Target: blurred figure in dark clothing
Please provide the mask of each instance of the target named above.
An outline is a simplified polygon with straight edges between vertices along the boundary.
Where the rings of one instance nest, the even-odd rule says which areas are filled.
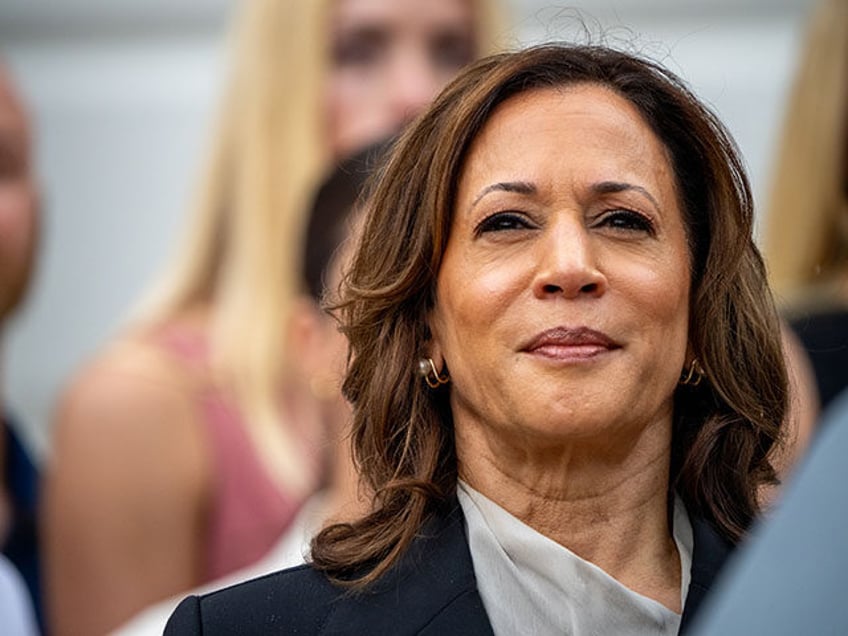
[[[9,318],[24,298],[33,272],[38,232],[38,197],[34,174],[31,136],[27,113],[17,93],[7,70],[0,63],[0,348],[4,329]],[[2,370],[0,370],[0,482],[0,545],[3,553],[18,569],[26,582],[35,610],[40,618],[40,596],[36,520],[38,473],[18,434],[16,425],[7,410],[2,389]]]

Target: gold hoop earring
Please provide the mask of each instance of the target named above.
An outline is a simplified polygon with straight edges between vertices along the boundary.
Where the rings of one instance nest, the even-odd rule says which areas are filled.
[[[445,374],[443,375],[439,373],[432,358],[420,358],[418,364],[418,372],[424,379],[429,387],[433,389],[437,388],[442,385],[449,383],[450,379],[449,375]]]
[[[698,386],[706,375],[697,358],[693,358],[687,369],[682,372],[680,377],[679,384],[693,387]]]

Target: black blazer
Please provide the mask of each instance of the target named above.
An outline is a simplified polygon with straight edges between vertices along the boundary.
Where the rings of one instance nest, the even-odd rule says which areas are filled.
[[[295,634],[300,635],[371,634],[451,636],[494,636],[479,594],[465,532],[464,516],[456,498],[443,513],[431,520],[395,566],[365,592],[354,593],[332,584],[324,574],[306,565],[278,572],[202,596],[191,596],[182,601],[168,621],[164,636],[195,634],[206,636],[226,635]],[[694,550],[690,584],[681,625],[682,634],[731,549],[704,521],[693,518]]]

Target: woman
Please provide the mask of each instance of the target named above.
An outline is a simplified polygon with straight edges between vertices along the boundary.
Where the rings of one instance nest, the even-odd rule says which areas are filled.
[[[768,454],[779,438],[788,396],[778,323],[752,233],[752,200],[740,158],[724,127],[674,76],[651,62],[601,47],[550,46],[485,59],[462,74],[399,141],[373,191],[365,226],[344,287],[341,319],[350,343],[350,364],[343,390],[354,407],[353,448],[365,485],[376,493],[370,514],[353,523],[331,526],[315,537],[311,564],[182,603],[165,633],[375,633],[414,634],[676,633],[685,627],[728,552],[758,512],[757,489],[775,478]]]
[[[0,59],[0,353],[2,353],[7,326],[17,310],[23,305],[34,276],[39,245],[40,227],[40,195],[35,163],[33,133],[30,116],[11,74]],[[19,422],[13,417],[2,382],[4,365],[0,355],[0,553],[0,569],[5,583],[4,600],[10,600],[10,592],[17,584],[7,566],[14,566],[22,577],[30,596],[26,600],[31,606],[19,617],[29,616],[34,608],[36,619],[41,620],[41,599],[39,577],[38,529],[36,516],[38,500],[38,472],[20,434]],[[0,615],[6,628],[5,607],[0,607]],[[14,616],[10,607],[8,625],[11,630]]]
[[[46,572],[51,620],[54,633],[102,633],[151,603],[221,577],[259,559],[277,542],[309,495],[328,481],[340,424],[336,405],[310,392],[311,378],[320,372],[310,345],[322,337],[315,306],[306,296],[300,267],[305,214],[311,195],[331,163],[404,125],[462,65],[481,54],[493,40],[492,2],[463,0],[354,0],[312,1],[253,0],[246,3],[236,28],[234,64],[189,237],[141,317],[73,381],[58,410],[46,496]]]
[[[305,243],[303,267],[306,285],[317,309],[323,295],[337,290],[344,263],[349,261],[353,235],[362,215],[356,203],[368,177],[379,163],[388,145],[383,142],[371,146],[341,162],[319,188],[310,210]],[[190,593],[199,594],[244,581],[283,568],[302,564],[312,536],[330,519],[350,519],[367,506],[367,497],[358,490],[358,476],[354,470],[347,444],[337,444],[335,464],[328,468],[332,473],[332,481],[303,507],[283,538],[257,562],[195,589]],[[337,398],[347,342],[332,317],[323,312],[320,317],[315,314],[309,353],[318,363],[314,366],[320,371],[310,378],[310,388],[315,397],[339,408],[338,419],[349,418],[348,404]],[[162,633],[168,619],[186,593],[181,593],[146,608],[112,633],[116,636],[143,636]]]
[[[848,385],[848,3],[844,0],[822,0],[816,7],[809,25],[802,57],[789,101],[780,148],[776,159],[766,225],[765,252],[772,284],[781,297],[790,324],[799,337],[811,361],[822,410]]]

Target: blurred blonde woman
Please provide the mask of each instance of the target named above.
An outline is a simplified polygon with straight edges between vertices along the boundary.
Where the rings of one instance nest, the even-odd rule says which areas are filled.
[[[817,5],[809,25],[797,73],[786,111],[783,134],[776,161],[767,219],[765,250],[772,284],[785,307],[786,315],[810,357],[822,408],[826,406],[840,391],[848,386],[848,0],[825,0]]]
[[[56,413],[53,456],[46,491],[46,543],[48,602],[53,634],[105,633],[150,603],[222,577],[260,558],[276,543],[311,494],[330,483],[346,412],[324,362],[327,345],[336,337],[305,292],[301,263],[305,213],[314,189],[333,162],[404,126],[466,62],[489,52],[503,35],[501,16],[491,0],[254,0],[245,3],[235,28],[231,74],[191,225],[174,261],[134,322],[72,381]]]

